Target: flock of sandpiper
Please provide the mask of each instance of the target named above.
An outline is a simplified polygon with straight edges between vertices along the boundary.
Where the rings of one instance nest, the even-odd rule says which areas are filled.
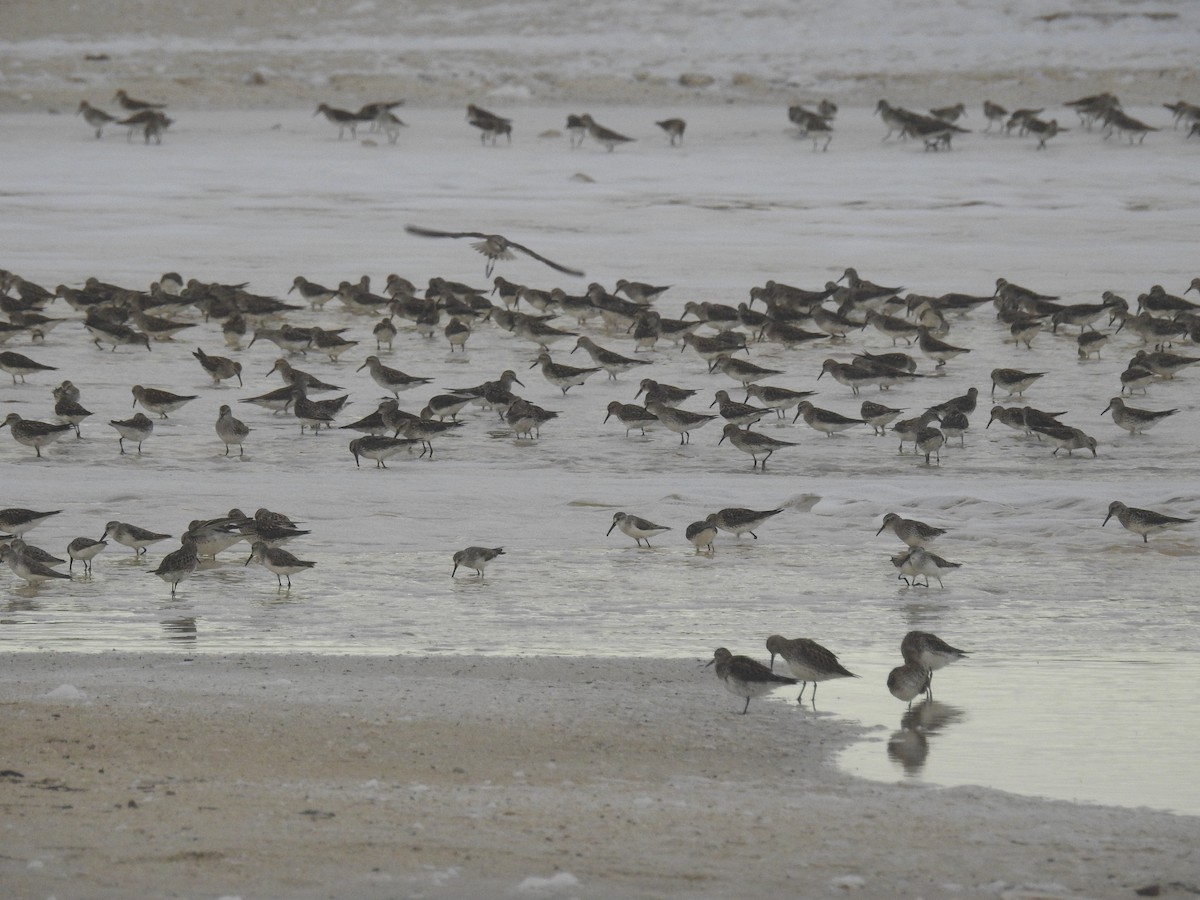
[[[802,684],[796,702],[802,702],[805,689],[810,682],[813,686],[809,701],[815,705],[816,688],[821,681],[858,676],[846,669],[832,651],[811,639],[803,638],[789,639],[775,633],[767,638],[765,646],[770,656],[770,665],[765,665],[749,656],[732,654],[726,647],[717,648],[708,665],[714,665],[717,676],[729,692],[746,700],[741,714],[747,713],[751,698],[764,695],[784,685]],[[900,648],[904,662],[890,671],[886,681],[889,692],[898,699],[909,704],[922,693],[931,701],[933,672],[965,657],[969,654],[950,645],[936,635],[922,631],[911,631],[902,638]],[[773,668],[776,656],[783,660],[793,675],[787,676],[776,673]]]
[[[751,348],[801,349],[812,345],[834,355],[824,358],[816,382],[826,375],[858,396],[866,386],[885,391],[940,373],[972,350],[949,341],[952,323],[986,303],[994,308],[999,338],[1029,349],[1042,332],[1078,328],[1073,345],[1081,363],[1097,358],[1110,337],[1124,330],[1143,342],[1114,382],[1114,395],[1105,409],[1117,427],[1139,435],[1180,411],[1130,406],[1123,398],[1175,377],[1200,359],[1172,350],[1172,342],[1200,340],[1200,306],[1155,284],[1132,302],[1107,290],[1094,302],[1073,304],[999,278],[992,293],[924,295],[871,283],[850,267],[839,280],[813,290],[767,281],[737,305],[688,301],[677,319],[655,308],[667,286],[619,280],[613,293],[593,282],[581,296],[516,284],[496,275],[490,291],[434,277],[424,291],[398,275],[390,275],[383,295],[373,294],[367,277],[330,288],[298,275],[289,290],[321,315],[334,299],[354,319],[371,318],[375,350],[357,366],[390,395],[370,415],[338,427],[362,433],[348,444],[356,464],[372,459],[380,470],[399,452],[434,458],[434,442],[465,428],[459,417],[469,405],[489,409],[521,440],[535,440],[559,415],[512,392],[521,382],[513,368],[479,385],[432,395],[417,412],[400,409],[400,394],[432,381],[383,364],[402,328],[414,338],[445,337],[451,353],[466,352],[467,340],[489,330],[506,332],[537,352],[531,367],[565,395],[602,371],[613,384],[622,373],[647,371],[663,343],[696,353],[709,373],[721,373],[746,392],[742,401],[719,389],[704,413],[682,408],[699,391],[641,377],[634,402],[610,401],[604,421],[616,418],[628,435],[658,426],[679,435],[681,446],[710,421],[723,424],[719,440],[752,457],[752,469],[764,472],[775,453],[798,445],[752,427],[765,419],[785,428],[786,415],[828,437],[861,425],[913,447],[926,466],[941,465],[942,450],[954,439],[963,448],[980,392],[976,387],[901,420],[904,409],[864,399],[856,416],[814,405],[815,391],[762,383],[790,372],[750,362]],[[286,320],[306,307],[229,284],[204,283],[167,272],[146,291],[89,279],[80,287],[47,288],[11,272],[0,270],[0,343],[23,335],[35,345],[65,321],[81,325],[99,350],[173,348],[176,335],[205,321],[220,323],[229,353],[269,340],[283,353],[269,370],[284,380],[284,387],[240,400],[295,419],[302,433],[332,429],[350,394],[323,401],[310,396],[340,388],[294,366],[290,360],[313,352],[335,365],[366,341],[347,336],[353,325],[300,327]],[[991,393],[1019,399],[1018,405],[994,404],[987,419],[1054,446],[1051,455],[1082,449],[1097,455],[1097,439],[1063,420],[1064,412],[1035,409],[1022,398],[1047,372],[998,367],[990,372]],[[45,446],[80,428],[93,413],[82,405],[80,388],[67,379],[52,390],[55,423],[8,413],[1,426],[40,457]],[[138,384],[131,388],[133,401],[147,412],[110,420],[121,453],[139,453],[160,421],[199,397]],[[584,274],[501,235],[407,227],[415,237],[466,239],[487,259],[487,269],[520,253],[568,276]],[[909,547],[892,561],[908,584],[937,579],[958,566],[926,550],[919,525],[883,520]],[[777,511],[727,509],[687,526],[685,537],[701,552],[711,553],[717,530],[749,534]],[[1107,515],[1143,537],[1193,521],[1115,502]],[[222,403],[213,427],[227,457],[235,447],[243,458],[252,429]],[[241,360],[196,348],[190,352],[214,386],[243,376]],[[56,369],[17,351],[3,350],[0,365],[17,384]],[[640,543],[669,529],[639,516],[619,511],[611,524]],[[281,577],[306,566],[266,540],[256,556]],[[571,366],[551,357],[551,346],[566,339],[590,356],[594,366]],[[851,347],[851,335],[867,329],[884,336],[896,349],[881,354]],[[453,561],[479,573],[500,549],[471,547]],[[28,581],[55,576],[19,563],[20,547],[5,558]],[[631,354],[619,353],[582,332],[600,323],[599,338],[633,344]],[[49,305],[61,299],[80,317],[47,316]],[[181,549],[185,569],[205,550],[189,547],[186,534]],[[924,373],[908,349],[915,348],[934,368]],[[1184,292],[1200,289],[1199,277]]]
[[[954,136],[971,133],[961,123],[968,115],[966,104],[960,103],[918,112],[881,99],[874,109],[886,128],[885,138],[920,141],[927,151],[951,150]],[[113,99],[121,105],[124,114],[116,116],[83,100],[76,111],[100,139],[107,125],[127,127],[127,141],[140,131],[146,143],[161,143],[163,134],[173,121],[164,111],[166,105],[133,98],[120,89]],[[1142,144],[1147,134],[1162,130],[1125,112],[1117,95],[1107,92],[1074,99],[1061,104],[1078,117],[1078,127],[1088,132],[1099,132],[1105,140],[1115,137]],[[394,112],[405,100],[367,102],[354,111],[320,102],[313,116],[321,116],[338,129],[339,141],[348,133],[352,140],[358,138],[358,129],[362,126],[396,144],[406,124]],[[1048,141],[1071,128],[1060,126],[1057,118],[1045,118],[1046,107],[1008,108],[988,100],[982,102],[983,131],[1034,137],[1038,151],[1046,148]],[[812,138],[814,150],[827,150],[832,140],[838,106],[826,98],[813,110],[798,104],[787,108],[787,117],[803,137]],[[638,139],[598,123],[590,114],[569,114],[564,125],[572,148],[580,146],[588,137],[610,151]],[[481,143],[495,146],[501,137],[512,144],[513,119],[468,103],[466,121],[479,132]],[[1186,129],[1188,138],[1200,134],[1200,106],[1181,100],[1161,105],[1172,114],[1172,127]],[[655,121],[672,147],[682,145],[688,122],[678,116]]]

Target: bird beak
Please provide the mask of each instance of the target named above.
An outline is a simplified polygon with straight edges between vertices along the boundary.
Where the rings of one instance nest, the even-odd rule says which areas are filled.
[[[1110,519],[1112,515],[1111,511],[1106,517],[1102,524],[1102,527],[1104,527]]]
[[[884,525],[881,525],[879,529],[876,534],[878,535],[881,534],[885,527]]]
[[[532,369],[535,368],[539,363],[535,360],[533,364],[528,368]]]
[[[606,533],[606,536],[610,535],[612,530],[616,527],[617,522],[613,522],[612,524]]]
[[[607,422],[611,416],[611,413],[608,413],[604,419],[602,424]]]
[[[1108,412],[1112,408],[1111,401],[1110,404],[1101,412],[1101,416],[1102,415]]]
[[[456,562],[452,570],[452,578],[454,578],[457,570],[458,565]]]
[[[364,361],[364,364],[357,369],[356,368],[356,372],[361,371],[364,367],[365,369],[367,365]]]
[[[703,667],[707,668],[715,663],[715,656],[714,658],[709,660]]]

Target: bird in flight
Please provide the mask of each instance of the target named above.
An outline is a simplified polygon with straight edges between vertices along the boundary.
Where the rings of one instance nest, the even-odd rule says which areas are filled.
[[[472,238],[479,239],[471,246],[489,259],[484,274],[490,277],[496,261],[514,259],[513,250],[519,251],[565,274],[582,277],[585,272],[558,264],[523,245],[509,240],[502,235],[473,232],[447,232],[408,225],[405,229],[408,233],[423,237],[446,238]]]

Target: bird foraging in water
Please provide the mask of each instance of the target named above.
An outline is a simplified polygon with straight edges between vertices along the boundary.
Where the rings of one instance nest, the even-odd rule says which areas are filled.
[[[834,653],[818,643],[806,638],[787,639],[777,634],[769,637],[766,642],[766,648],[771,656],[771,670],[776,655],[780,656],[788,666],[794,676],[803,683],[797,702],[801,701],[805,687],[809,682],[813,682],[813,689],[810,699],[814,701],[817,684],[821,681],[842,677],[859,677],[843,667]]]
[[[498,556],[504,554],[503,547],[489,548],[472,546],[453,553],[453,561],[452,578],[455,577],[457,569],[460,565],[466,568],[473,569],[478,577],[482,578],[487,564]]]
[[[583,271],[567,267],[550,260],[521,244],[509,240],[502,235],[473,232],[447,232],[409,225],[404,228],[408,233],[423,237],[444,238],[474,238],[478,240],[471,246],[489,259],[485,269],[485,275],[490,277],[496,261],[514,259],[513,250],[519,251],[565,274],[584,277]]]

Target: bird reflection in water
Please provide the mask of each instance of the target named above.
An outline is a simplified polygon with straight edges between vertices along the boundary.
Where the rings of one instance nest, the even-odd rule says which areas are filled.
[[[198,635],[196,618],[192,617],[182,617],[173,619],[168,619],[161,622],[163,628],[169,641],[178,642],[196,642]]]
[[[966,710],[930,699],[926,699],[908,709],[901,718],[899,729],[887,741],[887,757],[903,768],[906,775],[915,776],[920,774],[927,760],[930,738],[950,724],[964,718]]]

